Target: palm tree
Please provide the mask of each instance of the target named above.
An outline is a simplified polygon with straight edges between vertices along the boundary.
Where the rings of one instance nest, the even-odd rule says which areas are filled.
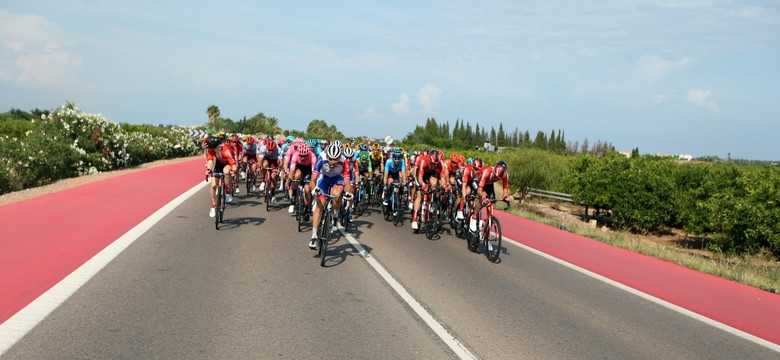
[[[278,126],[278,119],[277,119],[273,117],[268,117],[270,118],[266,118],[266,123],[269,129],[269,133],[274,134],[278,133],[281,130]]]
[[[210,105],[207,109],[206,113],[208,114],[209,120],[209,127],[214,128],[214,124],[216,119],[220,116],[220,111],[218,106],[214,105]]]

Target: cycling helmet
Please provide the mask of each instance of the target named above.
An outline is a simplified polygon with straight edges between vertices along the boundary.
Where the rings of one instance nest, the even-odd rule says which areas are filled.
[[[353,148],[351,147],[345,147],[343,151],[345,157],[351,159],[354,155],[355,152]],[[335,146],[335,141],[334,144]]]
[[[209,149],[213,149],[217,147],[221,143],[221,139],[218,137],[211,137],[210,135],[206,141],[206,145]]]
[[[433,164],[437,164],[439,163],[441,159],[440,160],[439,152],[433,150],[429,152],[429,157],[431,161]]]
[[[374,143],[372,146],[372,149],[375,150],[379,150],[381,147],[378,143]]]
[[[330,144],[326,149],[326,155],[329,160],[336,159],[337,159],[342,155],[341,153],[341,149],[334,144]]]
[[[497,177],[502,178],[506,175],[507,169],[507,165],[503,160],[499,160],[496,164],[493,169],[493,174]]]
[[[343,142],[340,140],[334,140],[332,143],[332,144],[338,146],[336,147],[342,148],[343,146]]]
[[[276,142],[271,138],[267,138],[265,141],[265,145],[267,150],[270,151],[274,151],[276,148]]]
[[[472,165],[474,169],[478,170],[482,168],[484,165],[483,160],[480,158],[474,158],[472,161]]]
[[[291,135],[288,135],[286,138],[286,142],[293,142],[295,139],[295,137]]]
[[[321,147],[327,147],[329,143],[330,142],[326,139],[322,139],[320,141],[319,139],[319,143],[323,146]]]
[[[308,142],[309,146],[313,147],[313,148],[317,146],[318,142],[316,139],[309,139]]]
[[[362,152],[367,151],[369,150],[369,146],[365,144],[360,144],[359,146],[359,150]]]
[[[307,145],[300,145],[299,147],[298,145],[297,151],[299,155],[299,157],[305,157],[309,155],[310,151],[309,146]]]
[[[394,150],[392,154],[392,158],[395,160],[399,160],[403,159],[403,152],[399,150]]]
[[[246,139],[246,143],[249,145],[251,145],[255,143],[256,139],[254,136],[250,136]]]
[[[452,153],[450,156],[450,161],[454,163],[456,163],[458,162],[459,156],[457,153]]]
[[[365,151],[361,151],[359,154],[359,159],[362,161],[368,161],[369,159],[369,153]]]

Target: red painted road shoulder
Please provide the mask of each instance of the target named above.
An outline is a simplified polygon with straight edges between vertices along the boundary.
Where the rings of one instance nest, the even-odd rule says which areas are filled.
[[[7,205],[0,207],[0,271],[0,325],[106,247],[173,199],[202,181],[202,158],[153,168]]]
[[[780,296],[749,286],[699,272],[668,262],[622,249],[542,224],[501,212],[495,211],[505,236],[537,250],[655,297],[721,323],[776,344],[780,344]]]

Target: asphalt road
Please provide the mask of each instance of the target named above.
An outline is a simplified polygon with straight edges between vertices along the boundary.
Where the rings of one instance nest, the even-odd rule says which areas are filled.
[[[306,246],[311,231],[297,232],[295,220],[282,202],[268,213],[258,199],[241,196],[227,209],[225,226],[217,231],[208,215],[208,191],[204,189],[177,208],[123,252],[1,357],[5,359],[104,359],[125,358],[162,359],[267,358],[384,359],[452,359],[464,354],[486,359],[776,359],[779,353],[631,294],[507,243],[499,264],[491,264],[482,255],[469,252],[464,242],[445,231],[433,241],[411,233],[408,218],[399,229],[382,219],[377,211],[355,220],[358,230],[350,235],[466,350],[455,352],[411,305],[389,285],[342,234],[330,248],[325,268],[319,266],[319,258]]]

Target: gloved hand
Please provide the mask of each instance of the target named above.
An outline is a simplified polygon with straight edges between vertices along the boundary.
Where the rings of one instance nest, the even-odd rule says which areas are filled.
[[[344,199],[348,201],[352,200],[353,196],[354,195],[350,192],[346,192],[343,197]]]
[[[505,196],[503,200],[505,202],[509,202],[511,199],[511,197],[507,196]]]
[[[314,187],[311,192],[312,195],[315,196],[319,196],[321,193],[321,189],[318,187]]]

